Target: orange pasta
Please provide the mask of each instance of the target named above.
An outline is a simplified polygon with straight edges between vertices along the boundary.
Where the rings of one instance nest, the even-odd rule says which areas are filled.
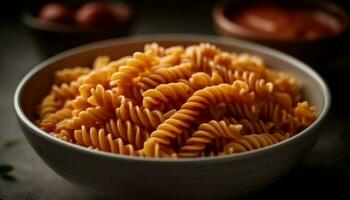
[[[107,56],[98,56],[89,68],[77,67],[61,69],[54,73],[55,82],[50,92],[38,106],[38,117],[37,124],[40,128],[62,140],[92,149],[131,156],[181,158],[194,157],[218,156],[256,150],[286,140],[312,124],[316,118],[316,108],[303,98],[299,84],[293,75],[269,68],[260,57],[246,53],[226,52],[211,44],[203,43],[186,47],[176,46],[165,48],[156,43],[145,45],[143,52],[137,52],[130,56],[114,60]]]

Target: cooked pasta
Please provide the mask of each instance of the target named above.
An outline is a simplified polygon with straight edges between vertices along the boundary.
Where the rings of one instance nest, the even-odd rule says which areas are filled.
[[[317,119],[316,108],[303,98],[299,84],[293,75],[271,69],[265,64],[262,58],[247,53],[227,52],[211,44],[203,43],[186,47],[180,46],[164,47],[156,43],[145,44],[144,50],[114,61],[112,56],[103,55],[96,58],[89,68],[85,67],[62,68],[54,73],[54,84],[49,93],[38,106],[38,119],[36,124],[43,130],[60,139],[91,149],[130,156],[179,158],[217,156],[240,153],[266,147],[288,139],[309,126]]]
[[[182,64],[171,67],[155,69],[154,71],[141,76],[140,81],[138,81],[135,85],[144,91],[155,87],[161,84],[170,83],[178,81],[180,79],[187,79],[191,76],[192,72],[192,68],[190,64],[191,63],[182,63]]]
[[[110,57],[108,56],[99,56],[94,60],[93,67],[95,69],[101,68],[107,65],[110,61]]]
[[[72,118],[67,118],[61,121],[56,124],[56,131],[59,131],[64,129],[67,130],[74,130],[78,129],[82,125],[84,125],[88,127],[93,127],[97,125],[102,125],[109,119],[113,117],[113,113],[108,112],[106,109],[98,106],[94,108],[90,107],[85,110],[80,112],[76,115],[73,115]]]
[[[143,105],[145,108],[154,109],[158,109],[165,110],[163,109],[167,107],[167,105],[175,105],[179,103],[183,103],[183,101],[189,98],[192,94],[192,89],[187,85],[183,83],[171,83],[167,84],[162,84],[158,86],[154,89],[150,89],[143,93]]]
[[[74,135],[77,144],[84,146],[89,147],[93,149],[98,150],[115,153],[122,154],[126,155],[141,156],[143,155],[142,151],[135,150],[134,146],[131,144],[125,144],[121,138],[115,138],[110,134],[106,134],[105,129],[97,129],[93,127],[88,130],[84,125],[80,130],[75,130]]]
[[[224,153],[226,154],[230,154],[248,151],[261,148],[267,146],[280,142],[288,138],[289,138],[289,133],[285,134],[275,133],[271,134],[267,133],[262,133],[264,134],[252,134],[233,139],[233,141],[225,146],[224,149]]]
[[[60,85],[54,85],[52,88],[52,93],[57,100],[64,101],[75,98],[79,93],[79,89],[80,85],[81,85],[79,81],[73,81],[69,83],[70,84],[64,83]]]
[[[225,83],[232,83],[236,80],[241,80],[245,82],[249,85],[250,89],[256,93],[256,95],[262,98],[268,98],[268,96],[272,93],[274,85],[270,82],[267,82],[258,75],[256,73],[248,71],[241,71],[229,69],[221,67],[218,67],[219,74],[223,77],[223,80],[225,80]]]
[[[40,127],[44,130],[49,132],[54,130],[56,126],[57,123],[72,116],[72,110],[70,109],[64,108],[66,109],[61,109],[47,117],[40,121]]]
[[[98,84],[96,87],[91,89],[91,95],[87,100],[91,105],[103,107],[110,110],[114,110],[120,106],[123,100],[126,98],[118,94],[118,92],[112,89],[113,90],[108,90],[106,91],[102,85]]]
[[[73,68],[65,68],[61,70],[59,70],[55,72],[55,83],[57,84],[68,83],[75,80],[81,76],[90,72],[90,68],[84,67],[75,67]]]
[[[110,119],[110,121],[106,123],[106,129],[108,133],[112,133],[116,138],[120,138],[126,143],[132,144],[135,148],[136,149],[142,149],[144,141],[149,137],[149,133],[147,130],[140,126],[136,125],[129,121],[124,121],[120,119],[114,120],[115,119]]]
[[[127,61],[126,65],[121,66],[117,72],[116,72],[112,75],[110,84],[111,86],[124,87],[131,86],[133,82],[133,79],[138,77],[141,73],[146,71],[159,62],[157,58],[153,56],[148,53],[143,53],[138,52],[134,53],[133,58],[131,58]]]
[[[55,97],[52,93],[44,98],[39,106],[38,111],[38,113],[41,119],[45,119],[45,118],[53,113],[55,113],[59,108],[58,102],[55,101]]]
[[[123,102],[120,106],[120,107],[116,109],[116,117],[120,119],[127,120],[129,120],[138,125],[148,128],[156,128],[162,122],[174,113],[175,110],[170,110],[169,112],[165,113],[156,110],[152,110],[138,106],[134,106],[133,102],[128,101],[130,102]]]
[[[207,73],[202,72],[198,72],[193,74],[192,75],[188,80],[184,79],[180,80],[180,81],[185,83],[189,86],[195,91],[202,89],[209,86],[216,85],[217,85],[224,82],[223,81],[221,77],[218,73],[215,72],[214,71],[210,77]]]
[[[198,130],[193,133],[191,137],[187,139],[185,143],[180,149],[178,153],[179,157],[196,157],[205,149],[206,145],[212,143],[213,140],[219,137],[231,139],[238,138],[240,137],[240,130],[242,129],[242,125],[234,124],[236,125],[226,123],[225,121],[217,121],[213,120],[209,122],[201,124],[198,128]]]

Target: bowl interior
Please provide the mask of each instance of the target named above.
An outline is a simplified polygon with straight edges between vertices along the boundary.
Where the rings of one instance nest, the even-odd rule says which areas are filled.
[[[36,109],[43,96],[48,94],[50,88],[53,82],[53,72],[62,68],[80,66],[90,66],[97,55],[109,55],[113,60],[131,54],[136,51],[142,51],[145,43],[156,42],[163,46],[185,45],[185,46],[202,42],[209,42],[216,45],[224,50],[233,52],[234,51],[251,53],[262,57],[268,66],[275,69],[291,73],[296,77],[304,91],[305,97],[311,104],[317,107],[317,111],[322,119],[328,110],[330,103],[330,97],[328,89],[321,77],[310,68],[304,64],[293,58],[277,51],[251,43],[232,39],[207,36],[189,35],[169,35],[165,36],[158,35],[148,36],[129,38],[109,40],[84,46],[68,51],[62,53],[45,61],[36,67],[24,77],[17,89],[15,99],[15,105],[17,113],[22,118],[23,114],[29,120],[24,120],[28,126],[33,127],[34,123],[37,118],[36,113]]]

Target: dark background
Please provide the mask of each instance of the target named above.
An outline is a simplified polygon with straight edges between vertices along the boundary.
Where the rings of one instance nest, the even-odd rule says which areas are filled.
[[[16,0],[3,2],[0,11],[0,135],[0,199],[91,199],[99,197],[92,197],[59,177],[39,159],[26,141],[18,127],[12,107],[13,94],[17,84],[24,75],[33,67],[44,59],[37,49],[31,36],[21,20],[21,13],[27,9],[45,1],[30,1],[24,2]],[[287,176],[267,189],[249,198],[254,199],[268,198],[273,199],[280,199],[328,197],[332,199],[340,199],[342,195],[346,197],[350,182],[350,119],[348,101],[349,85],[350,48],[347,43],[338,48],[329,50],[340,54],[336,59],[332,59],[332,71],[321,71],[315,66],[330,85],[333,97],[332,108],[321,138],[315,147],[302,163]],[[212,7],[217,1],[192,1],[188,0],[134,1],[125,1],[133,6],[137,14],[136,20],[130,35],[158,33],[185,33],[216,34],[213,27],[211,11]],[[337,3],[349,11],[350,7],[350,2],[346,0],[338,0]],[[13,170],[4,170],[3,166],[11,166]],[[327,60],[331,58],[321,58]]]

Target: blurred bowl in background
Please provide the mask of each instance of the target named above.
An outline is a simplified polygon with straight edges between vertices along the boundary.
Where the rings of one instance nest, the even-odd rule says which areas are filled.
[[[70,48],[94,41],[124,36],[128,35],[132,26],[134,19],[134,13],[132,8],[126,4],[122,3],[102,3],[88,2],[84,4],[74,4],[52,3],[37,6],[23,13],[22,19],[24,24],[28,27],[42,56],[48,57]],[[109,7],[113,15],[113,17],[118,18],[113,25],[112,21],[108,21],[104,11],[98,8],[99,5]],[[62,5],[68,5],[73,11],[70,22],[65,15],[62,21],[57,15],[66,14],[62,10]]]
[[[234,1],[224,1],[215,6],[213,10],[213,17],[217,32],[222,36],[235,37],[255,42],[275,48],[297,57],[318,69],[324,68],[329,60],[335,57],[342,53],[342,44],[348,40],[347,33],[348,35],[349,17],[345,11],[333,3],[325,1],[306,1],[302,0],[292,1],[283,1],[269,0],[262,1],[254,0],[236,0]],[[326,25],[330,25],[328,31],[326,27],[319,27],[316,20]],[[246,23],[255,23],[256,29],[249,27],[250,24],[243,24]],[[314,21],[309,21],[310,16]],[[286,13],[291,10],[291,14]],[[331,30],[333,26],[334,30]]]

